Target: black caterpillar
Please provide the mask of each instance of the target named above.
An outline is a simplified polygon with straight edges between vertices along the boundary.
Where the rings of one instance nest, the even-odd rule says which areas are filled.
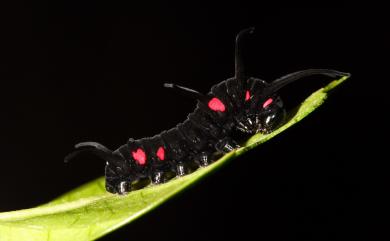
[[[254,32],[254,27],[243,30],[237,34],[235,48],[235,76],[214,85],[209,93],[205,95],[191,89],[173,84],[164,84],[165,87],[174,89],[197,100],[197,105],[195,111],[189,114],[187,120],[173,128],[154,136],[137,140],[129,139],[127,143],[112,151],[97,142],[85,142],[77,144],[75,148],[79,149],[68,155],[64,160],[68,160],[81,152],[90,152],[95,154],[106,161],[105,174],[107,192],[123,194],[135,189],[136,184],[143,180],[148,180],[156,184],[163,183],[175,176],[182,176],[191,172],[200,166],[207,166],[220,155],[231,151],[239,146],[233,137],[233,133],[237,132],[249,135],[259,132],[269,133],[285,121],[285,112],[282,101],[276,92],[281,88],[294,81],[310,75],[324,75],[334,78],[344,76],[349,74],[327,69],[310,69],[292,73],[275,80],[269,83],[260,79],[246,76],[244,70],[240,47],[242,36]]]

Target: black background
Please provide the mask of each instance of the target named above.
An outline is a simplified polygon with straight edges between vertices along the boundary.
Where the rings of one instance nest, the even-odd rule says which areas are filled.
[[[309,68],[330,68],[352,73],[352,78],[332,94],[328,102],[305,120],[281,135],[231,163],[214,175],[135,222],[107,236],[101,240],[226,240],[232,238],[256,240],[305,239],[388,239],[389,212],[387,195],[389,183],[388,155],[384,146],[388,137],[389,105],[387,100],[389,27],[385,20],[386,13],[380,9],[343,4],[328,6],[249,5],[236,3],[211,6],[198,3],[172,4],[163,3],[144,6],[89,2],[60,4],[14,1],[6,6],[2,2],[0,20],[0,61],[1,99],[0,103],[1,185],[0,212],[31,207],[46,202],[67,191],[103,174],[104,162],[90,156],[65,165],[62,159],[77,142],[88,140],[98,141],[113,149],[126,142],[129,137],[138,138],[153,135],[184,120],[195,104],[163,88],[163,82],[174,82],[205,92],[214,84],[232,76],[234,71],[234,36],[240,29],[256,26],[256,32],[245,44],[246,64],[251,75],[269,80],[294,71]],[[283,90],[282,95],[287,105],[294,105],[315,89],[330,81],[324,77],[306,79]]]

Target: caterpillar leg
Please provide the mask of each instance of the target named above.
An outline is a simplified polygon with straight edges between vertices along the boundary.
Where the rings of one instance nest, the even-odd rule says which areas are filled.
[[[196,162],[199,166],[204,167],[209,165],[214,161],[211,158],[212,154],[207,152],[203,152],[196,154],[194,158],[195,164]]]
[[[177,174],[175,175],[180,177],[191,173],[196,170],[197,166],[196,168],[195,163],[185,162],[178,162],[176,165],[176,170],[175,173]]]
[[[152,183],[155,184],[159,184],[164,183],[164,172],[162,171],[157,171],[153,173],[152,176]]]
[[[159,184],[164,183],[168,181],[174,177],[175,175],[175,173],[168,171],[157,170],[152,173],[151,180],[153,184]]]
[[[215,149],[219,152],[223,153],[227,153],[232,151],[240,147],[237,143],[237,142],[233,140],[233,139],[229,137],[226,137],[218,141],[215,145]]]
[[[131,183],[127,181],[121,181],[119,182],[114,180],[106,179],[106,183],[105,186],[107,191],[111,193],[117,194],[124,195],[131,191]]]

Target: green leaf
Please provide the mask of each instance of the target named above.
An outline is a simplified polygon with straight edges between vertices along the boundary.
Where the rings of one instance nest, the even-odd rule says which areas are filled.
[[[288,128],[298,122],[322,104],[328,96],[328,92],[348,78],[347,76],[332,82],[325,87],[315,92],[310,96],[295,110],[287,123],[268,135],[256,134],[247,141],[243,147],[224,156],[210,166],[200,169],[189,175],[172,180],[165,184],[153,186],[152,185],[140,190],[131,192],[127,195],[122,196],[110,194],[105,191],[103,178],[97,179],[63,195],[49,203],[35,208],[10,212],[0,213],[0,241],[20,241],[27,240],[32,241],[53,240],[57,241],[74,240],[80,241],[96,239],[134,220],[155,208],[175,195],[192,185],[228,162],[272,138]]]

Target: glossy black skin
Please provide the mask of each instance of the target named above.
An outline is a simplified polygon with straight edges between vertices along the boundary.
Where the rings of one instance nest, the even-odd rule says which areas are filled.
[[[334,78],[348,75],[350,74],[328,69],[309,69],[296,72],[283,76],[269,83],[253,77],[247,78],[245,74],[240,47],[242,36],[253,32],[254,28],[249,28],[241,31],[236,37],[235,70],[235,77],[223,81],[213,86],[208,94],[204,95],[194,90],[171,84],[166,84],[165,87],[173,88],[197,100],[196,110],[189,114],[186,120],[175,127],[152,137],[144,138],[137,140],[131,139],[113,152],[97,142],[84,142],[76,145],[77,150],[68,155],[65,159],[65,162],[82,152],[91,152],[106,161],[105,174],[107,191],[112,193],[125,194],[129,191],[143,187],[145,183],[152,182],[156,184],[165,182],[175,176],[183,176],[193,171],[200,166],[207,166],[223,154],[231,151],[239,147],[238,142],[233,137],[238,132],[247,135],[252,135],[258,132],[269,133],[283,123],[285,119],[285,112],[282,101],[277,94],[278,90],[286,85],[304,77],[314,75],[324,75]],[[132,152],[136,151],[139,147],[146,153],[146,164],[140,165],[133,157]],[[225,111],[211,109],[208,104],[212,98],[217,98],[224,104]],[[162,146],[166,152],[164,160],[159,159],[156,152]],[[272,103],[264,107],[264,103],[271,98]],[[246,94],[248,90],[250,94],[250,99]]]
[[[155,183],[162,183],[177,175],[181,176],[189,173],[198,167],[210,164],[220,154],[224,154],[238,147],[237,141],[231,138],[233,131],[239,131],[249,135],[260,131],[268,133],[283,122],[285,113],[281,100],[277,95],[264,96],[262,92],[267,83],[259,79],[251,78],[247,79],[247,85],[252,87],[249,89],[240,88],[240,85],[235,78],[230,78],[212,87],[211,92],[206,96],[210,99],[216,97],[222,101],[226,108],[224,112],[211,110],[204,101],[199,101],[196,108],[184,122],[171,129],[154,136],[135,140],[131,139],[112,153],[122,160],[116,163],[106,163],[106,187],[108,192],[123,194],[131,190],[131,183],[143,179],[149,179]],[[139,165],[133,158],[130,152],[139,148],[145,150],[147,157],[147,165]],[[165,150],[165,158],[162,162],[156,155],[157,149],[162,146]],[[261,106],[270,96],[275,100],[265,108]],[[245,94],[248,89],[253,97],[246,101]]]

